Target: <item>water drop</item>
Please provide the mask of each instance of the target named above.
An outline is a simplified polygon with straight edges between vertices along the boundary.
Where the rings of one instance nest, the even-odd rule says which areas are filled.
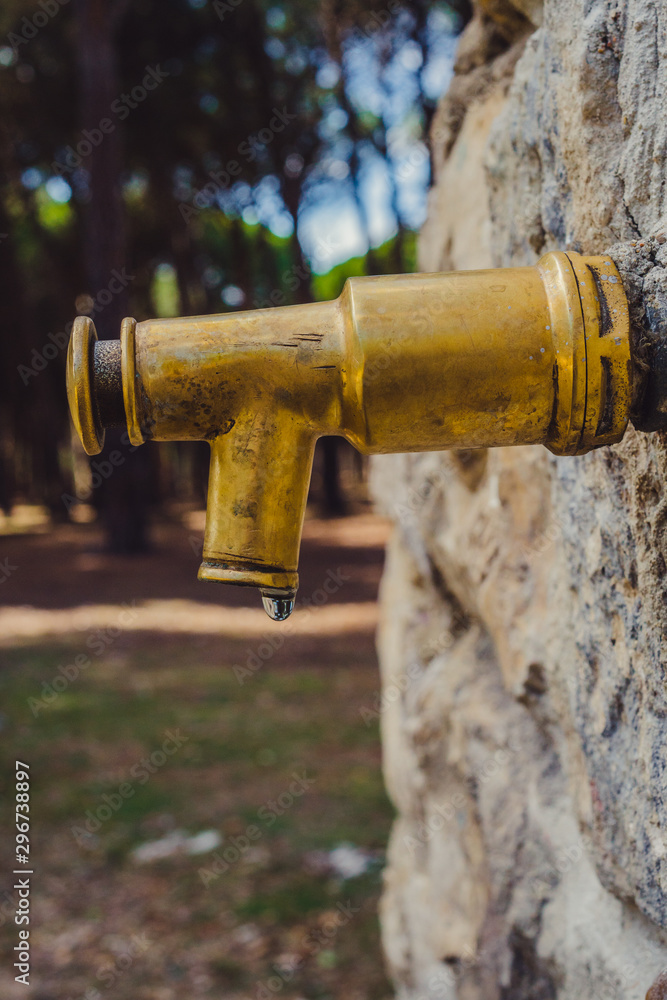
[[[291,590],[263,589],[260,590],[263,606],[268,616],[275,621],[284,621],[290,616],[294,609],[296,592]]]

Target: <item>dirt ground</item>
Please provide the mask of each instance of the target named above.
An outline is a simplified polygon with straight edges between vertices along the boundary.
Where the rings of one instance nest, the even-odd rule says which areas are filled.
[[[5,1000],[186,1000],[190,998],[383,1000],[391,995],[383,970],[376,913],[384,851],[392,815],[381,780],[377,712],[378,680],[374,646],[377,592],[388,525],[368,512],[337,520],[308,520],[301,557],[300,610],[284,625],[269,622],[252,591],[196,582],[204,514],[181,508],[155,525],[153,552],[131,559],[107,556],[95,524],[20,529],[10,524],[0,536],[0,689],[1,693],[0,996]],[[15,892],[14,770],[17,759],[30,765],[30,990],[14,982]]]

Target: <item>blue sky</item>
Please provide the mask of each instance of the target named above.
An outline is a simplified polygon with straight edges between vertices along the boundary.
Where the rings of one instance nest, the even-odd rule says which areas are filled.
[[[299,223],[300,241],[316,272],[322,273],[339,263],[387,240],[396,232],[397,222],[392,203],[392,177],[397,189],[398,208],[405,225],[417,230],[425,220],[429,172],[429,157],[415,109],[419,85],[429,98],[436,99],[446,90],[452,74],[456,41],[452,17],[443,6],[434,5],[429,16],[429,53],[424,66],[420,47],[411,39],[398,46],[390,62],[382,62],[377,36],[365,37],[360,32],[346,48],[344,58],[349,97],[357,109],[371,113],[382,120],[387,131],[389,163],[369,147],[362,152],[360,191],[365,221],[361,218],[354,196],[347,162],[349,151],[339,133],[345,124],[345,113],[337,107],[324,119],[322,127],[330,151],[312,174]],[[291,220],[280,204],[277,192],[269,183],[264,190],[256,191],[258,218],[280,235],[289,235],[292,228]],[[321,67],[318,83],[335,85],[338,71],[334,63]]]

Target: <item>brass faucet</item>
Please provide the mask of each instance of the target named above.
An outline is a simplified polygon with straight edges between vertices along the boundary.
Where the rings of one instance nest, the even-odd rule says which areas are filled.
[[[209,316],[122,323],[120,341],[98,341],[92,320],[81,316],[75,322],[68,352],[67,381],[71,414],[87,454],[95,455],[103,448],[104,428],[125,423],[133,446],[148,440],[207,440],[212,448],[205,541],[199,579],[259,587],[269,616],[281,621],[291,613],[298,585],[298,558],[315,442],[322,435],[341,435],[364,454],[542,444],[558,455],[576,455],[621,440],[629,420],[633,385],[628,304],[618,271],[609,257],[552,252],[532,267],[350,279],[336,301]]]

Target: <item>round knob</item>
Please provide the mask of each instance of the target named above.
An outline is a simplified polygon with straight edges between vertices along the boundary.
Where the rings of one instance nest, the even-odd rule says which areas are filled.
[[[74,320],[67,356],[67,393],[71,416],[87,455],[95,455],[100,453],[104,444],[105,433],[97,415],[93,399],[92,383],[93,379],[93,347],[97,340],[97,334],[94,324],[88,316],[79,316]]]

